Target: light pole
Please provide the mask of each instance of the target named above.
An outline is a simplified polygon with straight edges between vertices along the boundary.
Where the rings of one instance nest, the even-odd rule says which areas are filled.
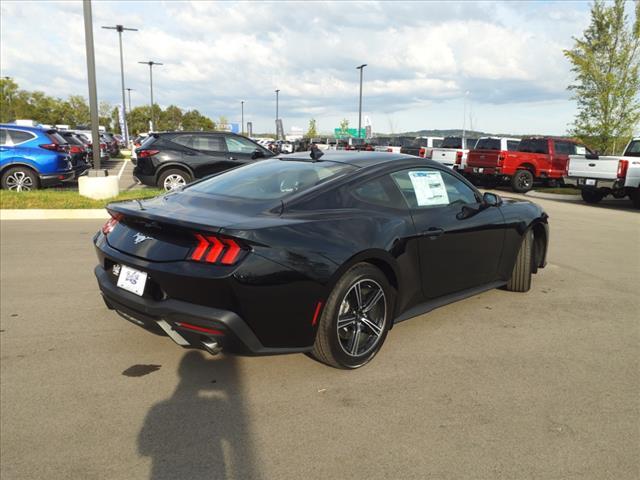
[[[125,93],[124,71],[123,62],[122,31],[137,31],[137,29],[124,27],[123,25],[117,25],[112,27],[110,26],[102,26],[103,30],[104,29],[116,30],[118,33],[119,41],[121,72],[122,103],[122,115],[124,127],[123,132],[124,138],[127,145],[129,140],[128,132],[129,134],[126,114]]]
[[[244,101],[241,101],[241,134],[244,135]]]
[[[368,64],[363,64],[355,68],[359,70],[360,70],[360,80],[359,103],[359,108],[358,131],[358,138],[361,138],[361,132],[362,110],[362,100],[363,78],[363,70],[367,65]]]
[[[85,42],[87,62],[89,97],[91,122],[93,163],[96,170],[100,170],[100,151],[99,120],[97,98],[96,76],[92,17],[91,0],[83,0],[83,10],[85,33]]]
[[[280,89],[276,89],[275,91],[276,95],[276,139],[278,140],[278,128],[279,108],[279,95]]]
[[[464,144],[465,140],[466,132],[466,111],[467,99],[470,92],[465,90],[465,94],[463,100],[463,119],[462,140],[462,147],[463,149],[466,145]]]
[[[163,65],[163,63],[156,62],[152,61],[140,61],[139,64],[145,64],[149,66],[150,78],[150,98],[151,104],[150,121],[151,119],[150,130],[153,131],[154,129],[154,113],[153,86],[152,67],[155,65]]]
[[[130,88],[126,88],[126,89],[128,93],[128,111],[131,112],[131,91],[134,91],[134,89]]]

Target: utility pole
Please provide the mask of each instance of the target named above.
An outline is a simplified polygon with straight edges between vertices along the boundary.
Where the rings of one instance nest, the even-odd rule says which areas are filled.
[[[91,0],[83,0],[83,9],[85,33],[85,43],[87,63],[89,98],[91,122],[92,142],[92,152],[94,168],[100,171],[100,149],[99,120],[97,98],[96,76],[95,69],[95,57],[94,50],[92,17]]]
[[[130,88],[126,88],[126,89],[128,93],[128,111],[131,112],[131,91],[134,91],[134,89]]]
[[[368,64],[363,64],[355,68],[360,70],[360,80],[359,103],[359,108],[358,131],[358,138],[361,138],[361,132],[362,110],[362,100],[363,78],[363,70],[367,65]]]
[[[102,26],[103,30],[104,29],[116,30],[118,32],[119,40],[121,74],[122,102],[122,107],[121,105],[123,122],[124,126],[122,134],[123,134],[125,141],[128,145],[129,139],[129,133],[126,114],[125,93],[124,71],[123,60],[122,33],[124,31],[138,31],[138,29],[124,27],[123,25],[117,25],[115,26]]]
[[[156,62],[152,61],[140,61],[139,64],[145,64],[149,66],[150,78],[150,100],[151,104],[150,121],[151,119],[150,127],[150,131],[153,131],[155,127],[154,116],[154,111],[153,88],[153,84],[152,67],[155,65],[163,65],[163,63]]]
[[[241,134],[244,135],[244,101],[241,101]]]
[[[276,95],[276,140],[279,140],[278,135],[278,129],[279,109],[279,95],[280,89],[276,89],[275,91]]]

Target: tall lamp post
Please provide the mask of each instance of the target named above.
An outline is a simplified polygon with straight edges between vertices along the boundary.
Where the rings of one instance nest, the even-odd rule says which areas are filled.
[[[241,101],[241,134],[244,135],[244,101]]]
[[[150,118],[151,122],[150,126],[150,130],[153,131],[155,126],[154,119],[154,111],[153,88],[153,84],[152,67],[155,65],[163,65],[163,63],[156,62],[152,61],[140,61],[139,64],[145,64],[149,66],[150,78],[150,97],[151,107]]]
[[[87,62],[88,84],[91,123],[93,164],[96,170],[100,170],[100,153],[99,120],[97,100],[96,76],[92,16],[91,0],[83,0],[83,10],[85,34],[85,43]]]
[[[138,31],[138,29],[124,27],[123,25],[116,25],[114,26],[102,26],[103,30],[104,29],[116,30],[118,32],[119,40],[120,57],[121,71],[122,105],[122,115],[124,127],[122,132],[124,136],[125,141],[128,145],[129,140],[127,119],[126,115],[125,92],[124,72],[123,59],[122,34],[123,31]]]
[[[368,64],[363,64],[355,68],[359,70],[360,70],[360,79],[359,102],[359,107],[358,130],[358,138],[361,138],[361,134],[362,112],[362,100],[363,78],[363,70],[367,65]]]
[[[128,93],[128,111],[131,112],[131,91],[134,91],[134,89],[130,88],[126,88],[126,89]]]
[[[278,129],[279,109],[279,95],[280,89],[276,89],[275,91],[276,95],[276,139],[279,140],[278,135]]]

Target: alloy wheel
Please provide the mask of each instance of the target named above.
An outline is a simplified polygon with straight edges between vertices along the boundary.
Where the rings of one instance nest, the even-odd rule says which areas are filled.
[[[358,357],[369,353],[378,343],[386,328],[387,306],[387,300],[383,289],[377,282],[371,279],[363,279],[355,283],[348,291],[344,297],[339,310],[337,324],[337,334],[341,349],[349,356]]]
[[[25,173],[21,171],[15,171],[6,178],[6,185],[9,190],[18,191],[29,191],[33,189],[34,185],[31,177]]]
[[[176,174],[171,174],[166,177],[163,184],[165,190],[170,191],[180,188],[184,187],[186,185],[186,181],[184,177],[180,175]]]
[[[529,179],[527,175],[522,174],[519,178],[518,185],[519,187],[523,189],[527,189],[531,187],[531,183],[532,183]]]

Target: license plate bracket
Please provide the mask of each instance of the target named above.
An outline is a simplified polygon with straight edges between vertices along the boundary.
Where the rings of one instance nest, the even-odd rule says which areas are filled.
[[[118,287],[135,294],[139,296],[143,296],[147,278],[147,273],[135,269],[124,265],[122,265],[120,271],[117,282]]]

